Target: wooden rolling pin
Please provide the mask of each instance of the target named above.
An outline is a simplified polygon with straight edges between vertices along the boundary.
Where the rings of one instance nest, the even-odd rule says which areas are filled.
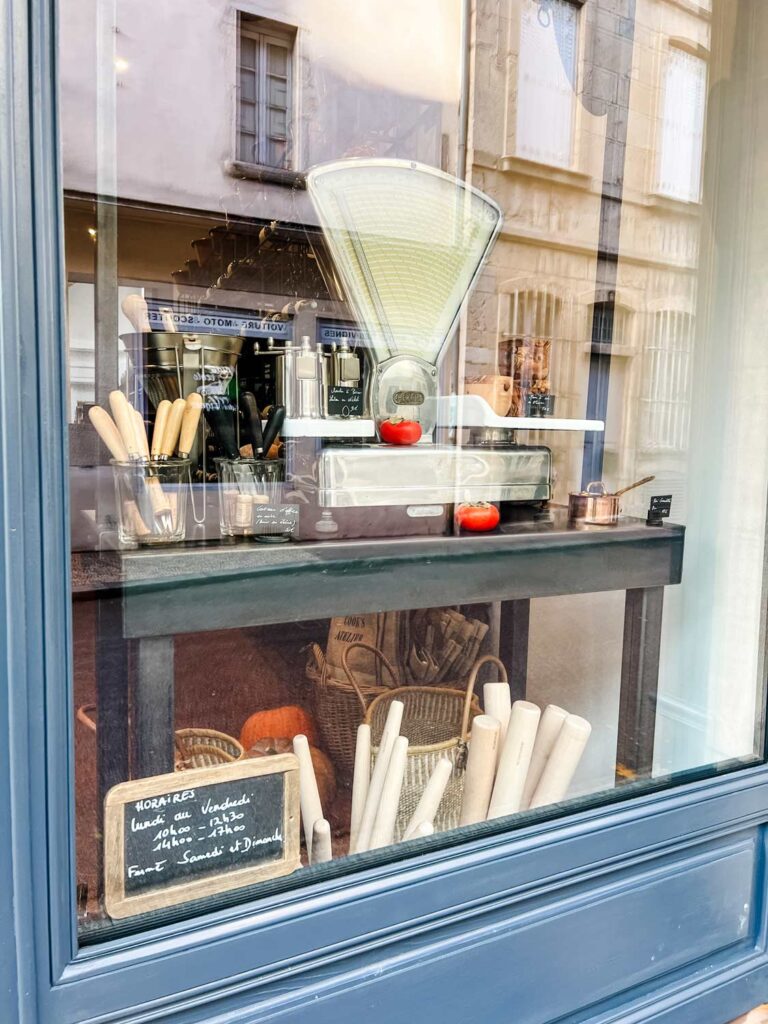
[[[183,414],[178,445],[178,453],[180,458],[187,459],[194,444],[203,406],[203,398],[199,393],[193,392],[187,395],[185,409]]]
[[[124,298],[121,305],[123,312],[130,322],[136,332],[141,333],[146,333],[151,331],[148,314],[148,307],[147,303],[143,297],[137,293],[133,293]]]
[[[330,825],[327,819],[322,818],[314,823],[312,836],[311,863],[315,864],[327,862],[332,860],[332,851],[331,830]]]
[[[402,701],[393,700],[390,704],[380,743],[379,750],[370,780],[368,792],[355,848],[352,852],[363,852],[368,849],[373,829],[394,743],[399,734],[404,708]]]
[[[88,412],[89,420],[114,459],[119,462],[129,462],[129,454],[118,429],[111,417],[101,406],[92,406]]]
[[[130,460],[142,458],[137,438],[136,424],[131,405],[124,394],[118,390],[113,390],[108,397],[114,421],[128,454]]]
[[[506,737],[511,710],[511,691],[508,683],[504,682],[484,683],[483,692],[483,705],[486,714],[496,719],[499,723],[500,727],[499,742],[497,748],[497,755],[500,759]]]
[[[513,705],[506,739],[499,763],[488,812],[488,820],[515,813],[521,809],[522,794],[531,758],[541,711],[534,703],[526,701],[516,701]]]
[[[314,768],[312,762],[309,744],[306,736],[298,733],[293,740],[293,750],[299,760],[300,806],[309,863],[312,863],[312,852],[314,823],[324,818]]]
[[[565,797],[591,733],[591,725],[586,719],[570,714],[563,723],[530,804],[531,809],[562,801]]]
[[[394,831],[407,762],[408,738],[399,735],[394,742],[374,824],[367,849],[376,849],[392,844],[394,837]]]
[[[556,705],[548,705],[543,712],[537,733],[530,764],[523,791],[521,809],[526,809],[530,806],[530,802],[564,722],[568,716],[568,712]]]
[[[170,413],[172,408],[172,403],[166,399],[160,402],[157,407],[152,437],[151,450],[152,459],[156,459],[160,457],[164,435]]]
[[[362,722],[357,731],[352,791],[350,826],[349,851],[354,853],[357,843],[360,826],[368,792],[370,779],[370,766],[371,752],[370,725]]]
[[[487,714],[475,717],[472,722],[459,825],[467,825],[486,820],[498,761],[498,750],[501,726],[497,719]]]
[[[415,810],[406,827],[403,838],[407,839],[415,837],[420,826],[428,822],[432,826],[447,786],[453,771],[453,766],[449,758],[443,757],[438,761],[429,778]]]
[[[417,827],[410,838],[420,838],[430,836],[434,834],[434,827],[432,823],[427,821],[422,821]]]
[[[173,402],[167,421],[163,438],[160,450],[160,458],[165,459],[173,457],[178,442],[184,415],[187,405],[185,399],[179,398]]]

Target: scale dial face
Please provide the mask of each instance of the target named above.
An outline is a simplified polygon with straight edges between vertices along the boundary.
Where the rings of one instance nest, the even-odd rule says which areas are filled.
[[[434,365],[410,356],[397,356],[379,365],[373,377],[371,399],[371,404],[374,417],[378,421],[392,417],[419,421],[423,435],[431,435],[436,423],[438,372]]]

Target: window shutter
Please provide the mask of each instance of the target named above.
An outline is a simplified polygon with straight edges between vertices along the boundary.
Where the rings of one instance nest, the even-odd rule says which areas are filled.
[[[518,75],[516,134],[516,154],[521,157],[552,165],[568,167],[571,163],[574,98],[575,94],[578,11],[566,0],[552,0],[546,4],[538,0],[523,0]]]
[[[660,194],[685,201],[699,202],[701,189],[703,138],[705,112],[707,69],[705,61],[681,50],[673,49],[668,54],[664,77],[656,188]]]

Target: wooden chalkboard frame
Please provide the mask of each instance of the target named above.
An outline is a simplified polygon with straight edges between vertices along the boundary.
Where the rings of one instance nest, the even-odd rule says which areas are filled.
[[[117,919],[161,909],[240,888],[271,878],[288,875],[300,867],[300,822],[299,767],[297,758],[291,752],[262,758],[245,759],[231,764],[172,773],[120,784],[112,788],[105,798],[104,835],[105,906],[110,917]],[[126,894],[125,884],[125,806],[139,800],[220,783],[249,779],[274,774],[282,774],[284,779],[283,822],[283,856],[279,859],[234,870],[230,869],[220,874],[186,881],[135,894]]]

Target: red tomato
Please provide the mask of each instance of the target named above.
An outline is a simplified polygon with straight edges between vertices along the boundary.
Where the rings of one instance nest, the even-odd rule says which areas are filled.
[[[379,425],[379,431],[382,441],[388,444],[399,445],[412,445],[419,441],[422,435],[421,425],[416,421],[407,420],[393,417],[383,421]]]
[[[455,519],[458,526],[463,529],[474,532],[484,532],[492,530],[497,526],[500,520],[500,514],[498,509],[495,505],[485,502],[464,503],[457,506],[455,512]]]

